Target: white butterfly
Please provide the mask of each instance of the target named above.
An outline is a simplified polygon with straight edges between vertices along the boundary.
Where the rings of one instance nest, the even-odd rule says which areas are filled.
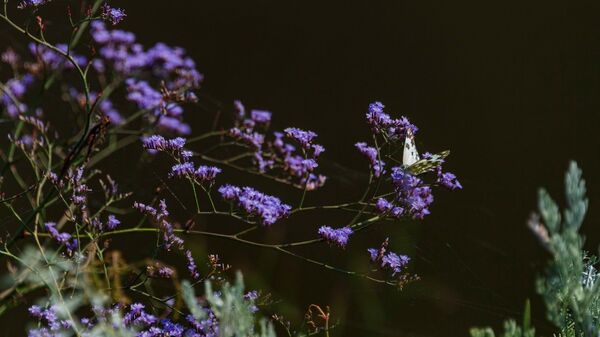
[[[434,170],[442,164],[445,158],[449,155],[450,151],[444,151],[440,153],[431,155],[426,159],[421,159],[416,148],[414,135],[410,129],[408,128],[404,144],[402,164],[406,171],[410,172],[412,174],[417,175]]]
[[[408,128],[404,144],[403,159],[402,163],[405,167],[409,167],[416,163],[420,158],[416,148],[413,132]]]

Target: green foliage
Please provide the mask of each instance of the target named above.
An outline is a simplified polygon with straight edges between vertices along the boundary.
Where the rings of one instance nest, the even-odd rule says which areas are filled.
[[[538,196],[538,214],[533,214],[528,224],[552,257],[544,273],[537,281],[537,290],[544,300],[548,319],[558,327],[557,337],[591,337],[600,335],[600,282],[598,282],[597,257],[587,254],[583,248],[584,239],[579,231],[588,208],[585,183],[581,171],[575,162],[571,162],[565,177],[566,209],[561,213],[560,208],[545,189],[540,189]],[[505,323],[503,336],[523,336],[534,337],[533,329],[529,329],[528,317],[524,322],[524,328],[518,327],[513,320]],[[471,330],[472,337],[494,337],[494,332],[489,328]]]
[[[556,203],[552,200],[544,190],[540,190],[540,197],[539,210],[548,232],[546,237],[539,235],[551,254],[552,258],[543,277],[538,278],[537,288],[546,303],[548,319],[560,328],[560,336],[597,336],[600,329],[600,288],[597,282],[596,257],[588,255],[583,249],[584,239],[578,232],[587,211],[588,201],[585,195],[586,191],[585,182],[581,176],[581,171],[573,161],[565,177],[566,208],[561,219]]]
[[[234,284],[227,283],[223,285],[218,296],[215,293],[209,280],[205,284],[205,296],[212,311],[219,321],[219,337],[226,337],[243,336],[254,337],[276,337],[273,325],[263,318],[257,321],[252,309],[253,305],[253,301],[244,297],[244,286],[242,274],[238,273]],[[184,282],[182,285],[183,299],[192,314],[198,320],[206,319],[207,313],[197,301],[193,288],[189,282]],[[258,323],[258,332],[255,324]]]

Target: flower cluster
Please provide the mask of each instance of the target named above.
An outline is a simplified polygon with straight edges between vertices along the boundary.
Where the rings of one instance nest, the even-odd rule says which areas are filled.
[[[106,3],[103,4],[101,14],[102,18],[107,21],[114,25],[115,25],[122,21],[126,16],[126,15],[123,9],[117,8],[112,7]]]
[[[27,109],[26,105],[20,101],[24,96],[31,85],[34,81],[34,77],[28,73],[18,78],[13,78],[7,81],[1,89],[0,92],[0,105],[5,108],[7,113],[11,118],[15,118],[19,115],[23,114]]]
[[[224,185],[219,188],[219,191],[224,200],[234,203],[238,207],[242,209],[248,216],[258,218],[258,222],[264,225],[273,225],[276,221],[288,216],[292,207],[283,203],[279,198],[261,193],[250,187],[239,187],[231,185]]]
[[[147,275],[150,277],[157,278],[162,278],[169,279],[175,275],[175,270],[170,267],[157,262],[152,265],[148,265],[146,268]]]
[[[221,169],[213,166],[206,166],[202,165],[197,168],[194,167],[193,163],[189,162],[184,162],[179,164],[175,164],[172,168],[170,174],[171,177],[184,177],[195,180],[201,184],[207,184],[212,185],[215,181],[218,174],[221,173]]]
[[[222,171],[219,167],[201,165],[197,167],[190,161],[193,153],[184,149],[186,140],[180,137],[168,140],[159,135],[153,135],[143,139],[143,144],[144,148],[150,151],[156,151],[165,152],[171,155],[177,162],[171,168],[170,177],[186,178],[191,179],[202,185],[206,184],[210,186],[214,183],[216,178]]]
[[[171,250],[172,246],[176,246],[180,249],[183,249],[183,240],[174,234],[174,228],[172,224],[168,221],[169,212],[168,212],[165,200],[164,199],[159,202],[159,208],[157,209],[151,206],[142,203],[136,202],[133,205],[134,208],[151,218],[163,232],[163,236],[164,246],[166,250]]]
[[[64,329],[68,329],[72,326],[72,322],[58,318],[56,307],[43,308],[37,305],[34,305],[30,307],[29,306],[28,311],[30,315],[38,320],[40,324],[45,325],[37,329],[33,329],[28,332],[28,337],[49,337],[58,336],[57,332],[58,332]]]
[[[382,135],[388,139],[393,141],[398,140],[404,140],[409,130],[413,135],[417,133],[418,128],[409,121],[405,116],[398,119],[394,119],[384,112],[384,105],[380,102],[375,102],[369,105],[369,110],[366,115],[367,121],[374,133]]]
[[[392,276],[401,273],[406,266],[410,261],[409,257],[405,255],[399,255],[393,252],[387,252],[388,242],[388,238],[381,244],[380,248],[371,248],[367,250],[370,255],[371,262],[378,264],[382,269],[388,269],[392,271]]]
[[[383,172],[384,174],[384,169],[385,163],[379,158],[379,154],[376,148],[368,146],[366,142],[360,142],[355,144],[355,146],[359,151],[362,154],[369,160],[373,176],[377,178],[380,177]]]
[[[18,5],[17,7],[20,9],[31,8],[35,8],[45,4],[51,1],[52,0],[22,0]]]
[[[391,178],[395,188],[397,200],[403,204],[408,215],[415,219],[421,219],[430,213],[428,208],[433,202],[432,187],[425,184],[422,179],[408,173],[400,167],[392,168]]]
[[[267,137],[267,130],[271,120],[271,112],[252,109],[248,117],[244,106],[237,100],[235,104],[237,110],[235,126],[229,130],[229,135],[250,148],[253,152],[253,158],[256,169],[262,173],[268,173],[280,176],[289,181],[296,186],[308,190],[314,190],[324,185],[326,178],[325,176],[313,173],[318,166],[317,159],[325,150],[323,146],[313,143],[316,133],[295,128],[288,128],[281,132],[273,132],[272,137]],[[286,142],[285,138],[291,139],[300,144],[300,148]]]
[[[327,226],[323,226],[318,229],[318,234],[329,243],[334,244],[342,248],[345,248],[349,240],[349,235],[353,234],[353,230],[349,227],[344,227],[335,229],[331,227]]]
[[[72,235],[66,232],[60,232],[56,227],[56,223],[52,222],[46,222],[45,225],[46,230],[50,233],[50,236],[60,244],[64,244],[67,249],[68,253],[70,254],[78,248],[79,243],[77,239],[72,237]]]
[[[153,135],[142,139],[143,145],[145,149],[152,151],[166,152],[176,157],[180,157],[183,159],[187,159],[191,157],[192,153],[184,150],[184,148],[186,141],[184,138],[179,137],[172,139],[166,139],[159,135]]]
[[[190,250],[186,250],[185,255],[186,255],[187,263],[187,267],[189,272],[193,279],[199,279],[200,277],[197,266]]]
[[[74,64],[65,58],[65,54],[69,51],[70,58],[74,60],[75,64],[81,68],[85,67],[88,62],[88,58],[86,57],[70,51],[68,45],[63,43],[58,44],[54,47],[63,53],[61,53],[46,46],[34,43],[29,43],[29,52],[35,57],[38,63],[37,65],[31,65],[27,68],[33,68],[42,67],[51,70],[59,70],[66,69],[71,70],[75,68]]]

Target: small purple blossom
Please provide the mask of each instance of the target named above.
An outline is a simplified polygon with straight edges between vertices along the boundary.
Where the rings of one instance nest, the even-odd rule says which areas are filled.
[[[384,171],[385,162],[379,159],[379,155],[377,149],[373,147],[368,146],[365,142],[360,142],[355,144],[355,146],[359,151],[362,154],[369,160],[371,168],[373,172],[373,176],[379,178]]]
[[[154,135],[147,137],[143,138],[142,141],[144,148],[150,151],[154,151],[165,152],[169,153],[177,157],[181,157],[183,159],[188,158],[192,155],[189,151],[185,151],[184,148],[186,141],[184,138],[179,137],[172,139],[166,139],[159,135]]]
[[[50,236],[60,244],[64,244],[67,249],[68,253],[70,254],[78,248],[78,239],[72,238],[71,234],[64,232],[60,232],[56,227],[56,223],[52,222],[46,222],[45,225],[46,230],[49,232]]]
[[[279,198],[261,193],[250,187],[244,187],[240,188],[232,185],[224,185],[219,188],[219,191],[224,199],[233,202],[250,216],[258,218],[259,223],[266,225],[273,225],[276,221],[288,216],[291,209],[291,206],[282,203]]]
[[[20,115],[26,112],[28,106],[19,101],[26,95],[27,91],[34,81],[34,77],[28,73],[19,78],[13,78],[7,81],[4,85],[5,89],[0,91],[0,107],[4,107],[7,113],[11,118],[15,118]]]
[[[217,175],[221,173],[221,169],[217,167],[209,166],[199,166],[194,172],[194,177],[203,183],[206,183],[213,184],[217,176]]]
[[[409,121],[406,117],[402,117],[399,119],[394,119],[384,112],[384,105],[380,102],[375,102],[369,105],[369,110],[366,115],[367,121],[368,123],[376,134],[385,134],[389,139],[396,140],[404,140],[409,129],[414,135],[419,129]]]
[[[371,248],[367,249],[368,253],[369,253],[371,262],[379,264],[381,269],[388,269],[392,271],[392,276],[402,272],[402,271],[410,261],[409,257],[405,255],[399,255],[393,252],[387,252],[388,242],[389,242],[387,238],[381,245],[379,249],[375,248]]]
[[[17,8],[22,9],[33,7],[33,8],[41,6],[51,1],[52,0],[23,0],[18,4]]]
[[[110,230],[114,230],[121,222],[112,214],[108,216],[107,223],[107,228]]]
[[[307,131],[296,128],[287,128],[283,131],[286,133],[286,136],[295,140],[302,145],[305,149],[309,149],[314,139],[318,135],[312,131]]]
[[[185,163],[176,164],[171,168],[171,172],[169,174],[170,177],[188,177],[192,175],[195,169],[193,163],[189,162],[183,162]]]
[[[178,246],[181,250],[183,247],[183,240],[174,234],[174,227],[168,220],[169,213],[167,207],[165,200],[160,200],[158,209],[148,205],[142,204],[144,203],[134,202],[133,207],[144,214],[150,217],[157,225],[161,229],[163,236],[164,246],[166,250],[170,250],[174,246]]]
[[[252,129],[245,129],[243,130],[239,128],[233,128],[229,130],[229,136],[251,146],[257,150],[261,148],[265,140],[265,136],[260,133],[252,131]]]
[[[126,16],[125,12],[123,9],[117,8],[112,7],[106,3],[103,4],[102,9],[101,15],[103,19],[109,22],[113,25],[115,25],[122,21]]]
[[[252,110],[251,113],[251,118],[255,123],[260,124],[268,124],[271,120],[272,113],[268,111],[258,110]]]
[[[403,208],[395,205],[384,198],[379,198],[376,203],[375,205],[377,210],[385,215],[390,215],[390,216],[398,218],[402,216],[404,212]]]
[[[229,185],[224,185],[219,188],[218,190],[221,194],[224,200],[229,201],[235,200],[241,192],[241,188],[231,185],[227,184]]]
[[[455,175],[453,173],[447,172],[441,172],[441,166],[438,170],[438,174],[437,183],[449,189],[453,190],[458,189],[462,189],[462,186]]]
[[[318,234],[328,242],[337,245],[342,248],[345,248],[348,242],[350,234],[353,234],[353,230],[349,227],[345,227],[334,229],[328,226],[323,226],[318,229]]]
[[[130,305],[130,310],[125,314],[123,318],[123,322],[126,326],[137,325],[143,327],[155,324],[159,320],[155,316],[148,313],[144,311],[145,306],[140,303],[134,303]]]
[[[401,272],[404,267],[409,263],[410,259],[407,255],[399,255],[393,252],[390,252],[386,255],[382,257],[381,264],[382,268],[388,268],[392,270],[392,277],[396,274]]]
[[[410,174],[402,169],[401,167],[394,167],[392,170],[391,176],[397,195],[397,199],[404,207],[413,219],[421,219],[430,213],[428,208],[433,202],[433,197],[431,187],[427,185],[419,178]]]
[[[199,279],[200,275],[198,271],[197,266],[190,250],[186,250],[185,255],[186,255],[187,263],[187,267],[189,272],[193,279]]]

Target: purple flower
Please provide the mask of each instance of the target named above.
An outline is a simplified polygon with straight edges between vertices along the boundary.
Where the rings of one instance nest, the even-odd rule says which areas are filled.
[[[406,117],[402,117],[399,119],[394,119],[384,112],[384,105],[380,102],[375,102],[369,105],[369,110],[366,115],[367,121],[368,123],[376,134],[383,134],[393,140],[404,140],[409,129],[414,135],[418,130],[416,126],[410,123],[410,122]]]
[[[163,266],[158,269],[157,273],[160,277],[167,278],[171,278],[174,273],[174,270],[166,266]]]
[[[375,248],[370,248],[367,250],[370,256],[370,260],[374,263],[378,263],[381,269],[388,269],[392,271],[392,276],[396,275],[397,273],[401,273],[403,268],[410,262],[410,258],[405,255],[399,255],[393,252],[387,252],[388,240],[387,238],[381,245],[379,249]]]
[[[206,183],[213,184],[218,174],[221,173],[221,169],[216,167],[210,166],[200,166],[195,170],[194,175],[194,177],[200,181],[204,183]]]
[[[121,222],[113,215],[112,214],[108,216],[107,224],[107,228],[110,230],[114,230]]]
[[[4,106],[8,115],[12,118],[16,118],[27,110],[27,106],[23,103],[19,101],[23,98],[29,88],[34,81],[34,77],[30,74],[26,74],[21,77],[8,80],[5,84],[5,89],[8,93],[3,90],[0,90],[0,106]],[[17,101],[13,100],[14,97]]]
[[[316,175],[311,173],[307,178],[304,178],[300,180],[300,186],[305,186],[304,188],[308,191],[312,191],[323,186],[325,183],[327,179],[327,177],[322,175]]]
[[[393,217],[399,218],[403,215],[404,209],[401,207],[395,205],[384,198],[379,198],[376,203],[376,209],[385,215],[389,215]]]
[[[118,8],[114,8],[110,6],[106,3],[103,4],[102,9],[101,15],[103,19],[109,22],[113,25],[115,25],[122,21],[126,16],[126,15],[123,9]]]
[[[153,74],[154,75],[166,81],[166,86],[171,90],[178,90],[182,88],[197,88],[203,80],[203,75],[198,72],[194,61],[185,55],[185,49],[177,47],[171,47],[163,43],[158,43],[146,52],[147,62]]]
[[[314,169],[318,166],[317,162],[313,159],[305,159],[300,156],[289,156],[284,159],[284,168],[291,176],[296,177],[304,177],[308,174],[314,171]]]
[[[193,279],[199,279],[200,277],[197,267],[190,250],[186,250],[185,255],[186,255],[187,263],[187,267]]]
[[[386,267],[392,270],[392,277],[396,274],[401,272],[404,267],[409,263],[410,259],[407,255],[398,255],[393,252],[389,252],[387,255],[383,256],[381,263],[382,268]]]
[[[231,201],[236,199],[241,192],[241,188],[231,185],[222,185],[218,190],[221,194],[224,200]]]
[[[251,113],[251,119],[258,124],[268,124],[271,120],[272,113],[268,111],[256,110],[252,110]]]
[[[128,92],[127,99],[137,104],[137,106],[141,109],[149,110],[154,111],[155,114],[159,115],[161,111],[165,104],[161,93],[150,86],[148,82],[144,81],[137,81],[131,78],[126,80],[126,83]]]
[[[158,122],[157,126],[159,130],[173,133],[181,135],[187,135],[191,134],[191,128],[188,124],[183,122],[180,118],[165,116],[161,116]]]
[[[171,153],[176,156],[181,156],[186,140],[180,137],[168,140],[163,137],[159,135],[151,135],[153,136],[142,138],[144,149]]]
[[[38,7],[47,3],[51,1],[52,0],[22,0],[18,5],[17,7],[20,9],[23,9],[31,7]]]
[[[191,162],[186,162],[177,164],[172,167],[170,175],[172,177],[185,177],[199,181],[200,183],[204,183],[213,184],[218,174],[221,173],[221,169],[216,167],[210,166],[200,166],[196,169]]]
[[[237,128],[233,128],[229,130],[229,135],[234,138],[247,144],[258,150],[262,147],[265,139],[264,135],[257,132],[254,132],[250,129],[244,129],[244,130]]]
[[[391,177],[397,194],[397,198],[404,206],[407,212],[411,215],[413,219],[421,219],[430,213],[428,208],[433,202],[433,197],[431,187],[424,184],[421,179],[406,172],[400,167],[394,167],[392,170]]]
[[[130,305],[130,310],[124,315],[123,319],[123,323],[127,326],[135,325],[144,326],[148,326],[154,324],[159,320],[153,315],[149,314],[144,311],[145,306],[140,303],[134,303]]]
[[[449,189],[453,190],[458,189],[462,189],[462,186],[455,175],[452,173],[448,172],[442,173],[441,170],[441,166],[438,170],[438,174],[437,183]]]
[[[46,67],[52,70],[57,70],[63,67],[66,69],[74,69],[75,67],[64,55],[56,51],[45,46],[30,42],[29,47],[30,52]],[[79,67],[85,67],[88,61],[86,57],[70,52],[71,57]],[[67,44],[57,44],[55,47],[65,53],[69,50]]]
[[[187,177],[191,176],[194,172],[195,169],[193,163],[189,162],[185,162],[180,164],[176,164],[173,166],[169,175],[171,177]]]
[[[315,132],[311,131],[306,131],[296,128],[287,128],[283,131],[286,133],[286,136],[295,140],[302,145],[305,149],[309,149],[312,142],[317,135]]]
[[[97,71],[102,72],[106,71],[106,66],[111,66],[118,73],[125,76],[143,68],[148,64],[148,58],[141,45],[135,43],[136,39],[133,33],[120,30],[116,30],[108,31],[104,23],[99,21],[95,21],[91,23],[91,34],[93,39],[99,46],[99,55],[102,59],[96,59],[91,63]]]
[[[350,234],[353,234],[353,230],[349,227],[346,227],[334,229],[328,226],[323,226],[318,229],[318,234],[328,242],[337,245],[342,248],[345,248],[348,242]]]
[[[50,236],[60,244],[64,244],[67,249],[68,253],[70,254],[78,248],[78,240],[73,238],[73,240],[71,234],[64,232],[60,233],[56,227],[56,223],[52,222],[46,222],[45,225],[46,230],[49,232]]]
[[[232,185],[224,185],[219,188],[219,191],[224,199],[228,201],[232,201],[248,215],[252,217],[257,217],[259,222],[264,225],[272,225],[278,220],[288,216],[291,209],[291,206],[282,203],[279,198],[261,193],[250,187],[244,187],[240,188]]]
[[[134,202],[133,207],[139,211],[149,216],[158,226],[161,230],[163,235],[164,246],[166,250],[170,250],[174,246],[178,246],[181,250],[183,246],[183,240],[174,234],[174,228],[172,224],[167,220],[169,213],[164,199],[159,202],[159,209],[138,202]]]
[[[379,156],[376,148],[368,146],[365,142],[360,142],[355,144],[355,147],[370,161],[370,165],[373,172],[373,177],[380,177],[384,170],[385,163],[377,157]]]

